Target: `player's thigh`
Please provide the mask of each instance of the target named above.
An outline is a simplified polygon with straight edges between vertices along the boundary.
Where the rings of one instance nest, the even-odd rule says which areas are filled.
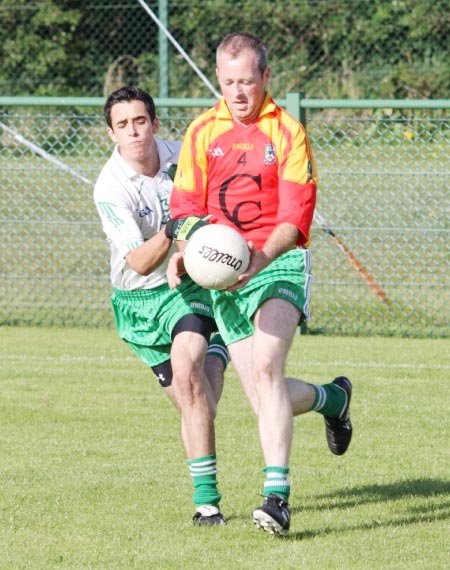
[[[203,366],[207,348],[207,341],[203,336],[196,332],[186,331],[177,335],[174,339],[171,351],[171,360],[174,374],[181,369]]]
[[[171,351],[171,361],[174,374],[187,373],[194,369],[198,372],[199,367],[203,368],[209,339],[214,325],[213,320],[201,315],[191,314],[184,317],[177,324],[174,330]]]
[[[300,310],[288,301],[278,298],[270,298],[262,304],[255,315],[254,323],[255,329],[253,343],[253,356],[254,360],[262,359],[283,365],[286,358],[298,325],[301,314]]]

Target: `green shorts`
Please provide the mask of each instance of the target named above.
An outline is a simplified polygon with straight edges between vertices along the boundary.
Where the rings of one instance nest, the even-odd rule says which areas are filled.
[[[152,367],[169,360],[172,341],[172,330],[182,317],[191,314],[197,314],[213,319],[212,301],[209,290],[203,289],[197,285],[188,277],[184,275],[181,285],[172,290],[165,284],[152,289],[140,290],[122,290],[114,289],[111,301],[117,328],[119,335],[136,353],[148,366]]]
[[[302,314],[301,319],[306,321],[309,317],[309,305],[312,276],[310,272],[311,258],[310,250],[303,248],[296,248],[287,252],[273,261],[269,266],[252,278],[246,286],[234,292],[210,291],[213,300],[214,316],[218,327],[226,346],[253,334],[254,330],[253,321],[254,316],[259,307],[267,300],[271,298],[280,298],[288,301],[300,310]]]

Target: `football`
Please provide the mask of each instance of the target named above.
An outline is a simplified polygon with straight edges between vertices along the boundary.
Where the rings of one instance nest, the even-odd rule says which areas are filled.
[[[237,231],[230,227],[222,224],[209,224],[197,230],[187,242],[184,254],[184,265],[189,276],[198,284],[204,288],[211,289],[224,289],[233,285],[237,282],[239,275],[245,272],[249,264],[250,256],[248,247],[244,239]]]

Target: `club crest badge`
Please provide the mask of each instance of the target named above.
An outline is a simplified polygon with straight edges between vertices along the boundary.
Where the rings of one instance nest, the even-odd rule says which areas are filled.
[[[264,164],[267,166],[272,166],[276,164],[276,157],[274,148],[272,144],[266,144],[265,148],[264,157]]]

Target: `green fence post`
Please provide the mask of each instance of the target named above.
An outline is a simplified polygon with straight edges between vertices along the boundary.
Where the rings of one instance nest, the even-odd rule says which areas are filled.
[[[300,116],[300,108],[299,104],[300,98],[300,94],[298,93],[288,93],[286,96],[286,110],[294,117],[299,120]]]
[[[306,129],[306,108],[302,106],[301,102],[304,98],[305,100],[305,93],[300,91],[299,96],[298,106],[299,106],[300,121]]]
[[[159,98],[169,97],[169,54],[168,41],[166,36],[159,27],[158,37],[159,51]],[[159,0],[158,5],[159,18],[165,27],[168,28],[168,4],[167,0]]]
[[[306,129],[306,110],[301,103],[305,96],[304,92],[300,92],[298,93],[288,93],[286,97],[286,108],[289,113],[302,123]]]

